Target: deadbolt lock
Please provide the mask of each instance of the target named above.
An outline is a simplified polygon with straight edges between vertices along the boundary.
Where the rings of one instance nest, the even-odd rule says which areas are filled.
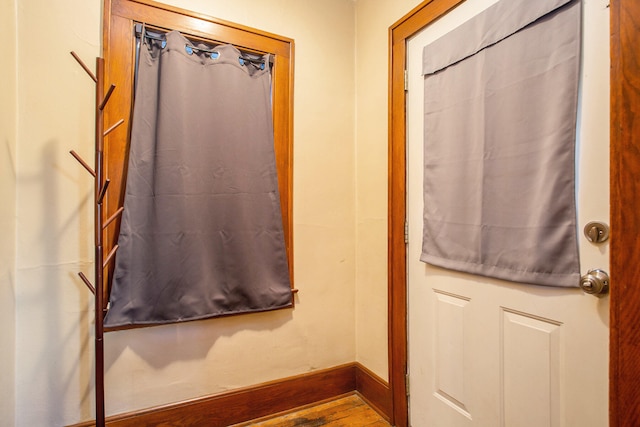
[[[597,221],[592,221],[585,225],[584,229],[584,233],[587,240],[593,243],[601,243],[606,241],[609,237],[609,226],[605,223]]]

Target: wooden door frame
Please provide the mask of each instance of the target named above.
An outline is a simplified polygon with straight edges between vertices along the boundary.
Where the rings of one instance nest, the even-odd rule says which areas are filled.
[[[640,190],[640,141],[633,141],[633,135],[640,135],[640,61],[634,51],[640,44],[640,3],[636,0],[612,0],[610,6],[611,21],[610,128],[610,210],[611,231],[610,254],[611,293],[610,298],[610,365],[609,415],[611,427],[640,425],[640,327],[635,318],[640,302],[640,286],[634,286],[640,275],[640,249],[640,215],[636,206]],[[392,424],[399,427],[408,427],[408,408],[406,390],[407,352],[407,314],[405,226],[406,212],[406,104],[405,84],[406,48],[407,40],[427,25],[445,14],[464,0],[426,0],[415,8],[389,28],[389,140],[388,165],[389,175],[388,206],[388,292],[389,380],[392,397]]]
[[[611,62],[610,89],[611,93],[610,138],[611,237],[610,254],[611,295],[610,310],[610,390],[609,405],[611,426],[640,426],[640,324],[636,318],[640,305],[640,288],[636,283],[640,277],[640,221],[638,202],[640,191],[640,64],[637,52],[640,41],[640,3],[636,0],[611,0]]]

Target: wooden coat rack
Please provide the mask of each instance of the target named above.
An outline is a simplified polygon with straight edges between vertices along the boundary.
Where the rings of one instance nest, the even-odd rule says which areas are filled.
[[[94,211],[95,270],[95,287],[82,272],[78,273],[81,279],[95,296],[95,395],[96,427],[105,427],[104,366],[104,317],[107,311],[108,297],[108,288],[105,284],[104,272],[113,258],[118,248],[116,244],[105,258],[103,246],[103,234],[105,229],[122,214],[125,208],[121,207],[107,219],[103,221],[103,203],[110,181],[104,177],[104,138],[124,122],[124,118],[120,120],[105,131],[103,125],[103,111],[115,88],[113,84],[104,93],[104,59],[99,57],[96,60],[96,75],[91,71],[75,52],[70,53],[96,84],[95,107],[95,170],[74,151],[70,151],[71,155],[94,177],[94,198],[95,202]]]

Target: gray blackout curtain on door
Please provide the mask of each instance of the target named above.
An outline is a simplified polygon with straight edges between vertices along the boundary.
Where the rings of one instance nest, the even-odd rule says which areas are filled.
[[[195,45],[176,31],[166,34],[166,41],[145,41],[140,52],[124,206],[109,310],[105,320],[106,327],[170,323],[233,314],[277,309],[291,306],[291,290],[284,238],[274,152],[271,105],[271,78],[267,55],[261,63],[245,61],[241,52],[231,45],[211,46]]]
[[[461,26],[424,48],[425,101],[424,232],[422,261],[446,268],[513,281],[552,286],[578,286],[579,276],[575,195],[575,145],[581,39],[581,0],[502,0]]]

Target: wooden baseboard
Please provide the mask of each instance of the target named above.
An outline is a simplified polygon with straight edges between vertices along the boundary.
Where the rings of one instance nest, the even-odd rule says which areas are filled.
[[[384,418],[390,422],[392,411],[392,400],[391,391],[387,382],[383,380],[367,368],[356,362],[356,390],[363,399]]]
[[[144,410],[107,417],[107,427],[149,427],[161,425],[222,427],[290,410],[317,402],[324,401],[350,393],[357,392],[375,409],[388,420],[391,413],[391,394],[387,383],[358,363],[352,363],[257,385],[224,393]],[[74,425],[70,427],[89,427],[95,425],[95,420]]]

